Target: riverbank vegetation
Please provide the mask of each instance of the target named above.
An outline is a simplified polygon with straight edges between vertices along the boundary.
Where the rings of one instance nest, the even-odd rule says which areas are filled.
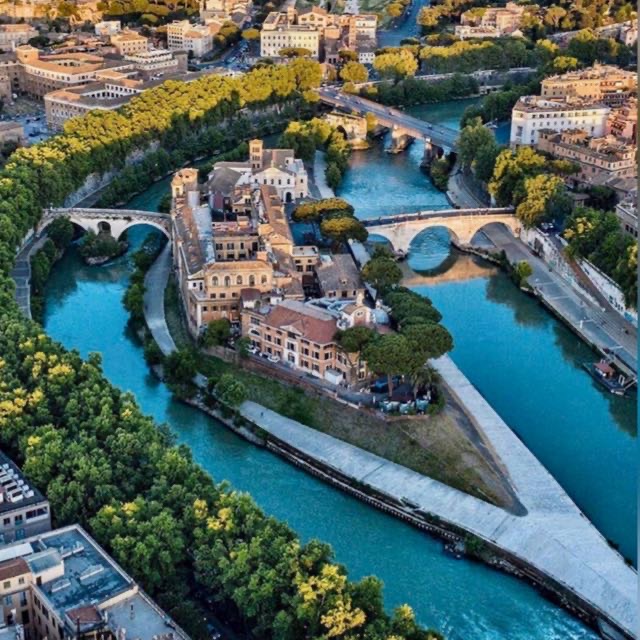
[[[398,106],[409,106],[434,103],[477,95],[479,88],[477,81],[470,76],[456,73],[450,78],[434,81],[429,81],[411,77],[402,80],[396,83],[386,82],[362,87],[358,93],[364,97],[385,105]]]
[[[79,253],[87,264],[101,264],[113,258],[123,254],[126,250],[128,245],[126,241],[115,239],[108,231],[102,231],[97,234],[92,231],[88,231],[82,239],[79,248]]]
[[[316,150],[324,150],[326,159],[325,179],[328,185],[333,191],[339,186],[348,167],[348,162],[351,152],[351,148],[344,134],[326,121],[318,118],[313,118],[308,121],[291,121],[280,138],[279,146],[294,149],[295,156],[309,163],[313,160]]]
[[[249,496],[230,491],[227,485],[218,485],[195,463],[186,447],[177,447],[170,433],[142,414],[133,397],[114,388],[103,375],[99,356],[94,354],[84,361],[77,352],[68,352],[45,335],[39,325],[22,317],[13,298],[13,284],[8,274],[23,236],[40,218],[43,206],[59,205],[93,173],[123,167],[127,155],[157,139],[166,150],[201,127],[226,120],[243,107],[257,109],[299,100],[303,92],[320,83],[320,67],[309,60],[294,60],[290,65],[259,69],[237,79],[208,76],[189,84],[171,80],[136,97],[120,112],[93,112],[67,122],[63,133],[39,145],[17,151],[0,174],[0,410],[0,445],[49,499],[55,526],[79,522],[196,638],[207,638],[196,592],[212,600],[246,633],[261,638],[289,637],[386,638],[393,635],[412,640],[438,637],[420,628],[408,606],[389,616],[382,607],[381,584],[373,578],[351,583],[329,547],[315,541],[302,544],[288,526],[264,515]]]
[[[52,268],[73,240],[74,230],[72,223],[66,218],[56,218],[47,228],[47,239],[41,248],[32,255],[30,260],[31,278],[30,302],[32,317],[37,321],[41,321],[44,313],[44,299],[43,294]]]
[[[303,203],[297,206],[292,215],[294,221],[311,223],[319,226],[320,233],[334,244],[334,249],[339,250],[347,241],[351,239],[363,242],[368,238],[368,232],[363,223],[354,216],[354,207],[341,198],[334,197],[316,201]]]
[[[590,208],[579,207],[567,220],[563,236],[568,241],[567,254],[572,258],[585,258],[618,284],[623,291],[627,305],[636,309],[638,291],[637,287],[638,245],[630,235],[624,232],[615,213],[602,211]]]

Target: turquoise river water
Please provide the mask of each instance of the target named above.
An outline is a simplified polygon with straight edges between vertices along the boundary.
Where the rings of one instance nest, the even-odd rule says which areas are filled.
[[[84,355],[94,351],[102,352],[105,374],[116,385],[133,393],[146,413],[170,426],[181,442],[190,446],[197,461],[218,480],[227,479],[238,489],[250,492],[265,511],[288,522],[304,540],[315,536],[332,544],[338,560],[347,566],[353,578],[374,573],[384,581],[386,602],[391,607],[406,601],[414,607],[421,622],[442,630],[451,640],[559,640],[596,638],[588,629],[523,582],[473,562],[457,560],[444,553],[440,542],[327,486],[266,451],[249,444],[203,414],[172,399],[166,387],[147,371],[140,343],[128,329],[121,299],[133,267],[127,255],[104,267],[85,267],[72,249],[55,268],[47,289],[45,326],[53,337]],[[446,233],[437,231],[417,237],[407,267],[407,284],[431,296],[455,338],[454,360],[606,535],[632,556],[635,531],[633,460],[635,440],[633,403],[605,397],[580,370],[578,364],[593,354],[502,275],[467,256],[451,254]],[[354,155],[341,194],[352,201],[360,217],[447,204],[419,170],[421,150],[417,147],[392,158],[378,148]],[[129,204],[131,208],[154,210],[167,185],[159,182]],[[431,119],[456,124],[464,103],[437,106],[423,113]],[[138,226],[129,233],[132,249],[139,244],[150,229]]]

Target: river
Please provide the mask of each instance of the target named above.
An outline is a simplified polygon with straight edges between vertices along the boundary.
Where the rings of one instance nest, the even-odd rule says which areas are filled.
[[[304,540],[315,536],[332,544],[338,560],[347,566],[353,578],[374,573],[384,581],[386,602],[390,607],[406,601],[414,607],[421,622],[439,629],[453,640],[556,640],[595,638],[595,634],[519,580],[472,562],[454,559],[443,553],[440,542],[335,490],[291,466],[266,451],[250,445],[204,415],[172,399],[165,386],[148,373],[139,341],[128,329],[121,299],[132,270],[129,255],[97,269],[85,267],[73,249],[56,265],[47,288],[45,329],[69,348],[77,348],[84,356],[93,351],[102,352],[105,374],[114,384],[133,393],[145,412],[170,425],[180,441],[191,447],[196,460],[218,480],[227,479],[238,489],[250,492],[265,511],[288,522]],[[585,383],[572,363],[583,347],[556,322],[492,270],[451,254],[444,234],[422,234],[408,263],[419,287],[434,299],[456,339],[455,360],[523,439],[531,424],[532,449],[542,458],[545,450],[556,455],[564,487],[574,470],[584,482],[586,499],[598,482],[611,483],[619,476],[620,503],[615,507],[609,503],[616,496],[607,494],[606,508],[628,511],[628,502],[634,502],[624,485],[628,467],[620,442],[632,443],[628,405],[620,405],[618,422],[613,418],[612,403],[591,385]],[[356,205],[358,216],[378,214],[392,206],[405,211],[409,202],[417,208],[446,203],[419,170],[420,148],[392,159],[378,148],[364,154],[355,154],[341,193]],[[595,454],[609,462],[614,449],[619,455],[615,467],[602,477],[601,466],[583,469],[585,441],[589,442]],[[468,272],[457,281],[446,281],[446,274],[424,280],[419,271],[436,265],[446,258],[452,269]],[[155,185],[128,205],[132,208],[154,209],[166,186],[166,182]],[[545,376],[566,385],[565,373],[576,387],[564,387],[565,397],[549,402],[544,396]],[[611,438],[611,447],[595,441],[591,435],[593,420],[602,422],[601,437]],[[140,226],[129,232],[132,248],[138,246],[149,229]],[[373,177],[383,164],[383,185],[371,182],[367,188],[363,173]],[[522,362],[539,362],[542,371],[532,373]],[[441,111],[450,118],[451,110],[464,107],[456,104]],[[569,392],[579,397],[567,405]],[[579,420],[567,413],[580,409]],[[543,440],[543,451],[536,450],[537,440]],[[563,370],[556,379],[555,366]]]

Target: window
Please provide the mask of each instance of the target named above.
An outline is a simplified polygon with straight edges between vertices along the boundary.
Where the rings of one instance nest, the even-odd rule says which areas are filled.
[[[219,280],[217,276],[214,276],[212,279],[212,286],[216,287],[219,286]]]
[[[10,525],[11,521],[11,519],[9,518],[4,518],[3,521],[3,525],[6,525],[4,526]]]
[[[238,275],[236,279],[236,280],[237,285],[242,285],[243,283],[243,279],[241,275]]]
[[[267,275],[263,274],[261,277],[261,284],[266,284],[268,279],[267,280]]]
[[[4,589],[8,589],[11,588],[11,581],[9,580],[3,582],[3,587]]]
[[[27,600],[27,593],[26,591],[22,591],[21,593],[20,591],[20,605],[22,606],[26,606],[28,601]]]
[[[10,606],[13,604],[13,600],[12,595],[8,595],[4,597],[4,602],[5,606]]]
[[[224,281],[224,286],[226,287],[230,287],[231,285],[231,280],[230,276],[225,276]]]
[[[254,286],[255,284],[255,277],[254,275],[250,275],[249,278],[249,286]]]

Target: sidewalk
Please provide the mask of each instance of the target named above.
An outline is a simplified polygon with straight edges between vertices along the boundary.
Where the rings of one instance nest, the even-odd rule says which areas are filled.
[[[171,243],[167,242],[162,251],[147,273],[145,279],[144,310],[146,323],[163,354],[167,355],[176,350],[176,346],[167,326],[164,307],[164,294],[171,269]]]
[[[31,274],[30,257],[47,241],[47,236],[37,237],[34,235],[25,243],[19,253],[17,254],[13,269],[10,274],[15,283],[15,299],[21,312],[28,318],[32,319],[30,303],[31,299],[31,290],[30,286]]]

